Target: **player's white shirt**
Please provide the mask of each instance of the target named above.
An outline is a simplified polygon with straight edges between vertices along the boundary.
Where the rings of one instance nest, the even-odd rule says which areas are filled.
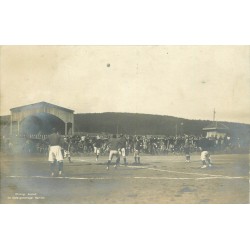
[[[201,154],[201,160],[203,161],[207,160],[210,156],[209,152],[207,151],[202,151]]]

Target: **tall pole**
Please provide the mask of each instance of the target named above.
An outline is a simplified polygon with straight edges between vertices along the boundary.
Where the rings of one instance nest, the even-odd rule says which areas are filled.
[[[72,114],[72,135],[74,135],[74,130],[75,128],[74,125],[75,127],[74,122],[74,114]]]
[[[217,126],[217,122],[215,120],[215,116],[216,112],[214,107],[213,118],[213,123],[215,126],[216,128]]]
[[[183,132],[183,125],[184,125],[182,121],[181,126],[181,133],[180,131],[181,135],[182,137],[184,133]]]

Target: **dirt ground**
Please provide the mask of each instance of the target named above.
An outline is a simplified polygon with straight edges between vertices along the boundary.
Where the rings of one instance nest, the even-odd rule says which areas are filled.
[[[156,156],[142,155],[141,160],[142,164],[138,166],[133,165],[133,157],[129,155],[128,159],[129,165],[125,166],[121,165],[118,169],[112,167],[108,172],[106,168],[107,156],[101,156],[97,163],[94,156],[83,156],[73,157],[73,163],[64,162],[64,172],[62,177],[50,177],[49,166],[46,156],[30,156],[32,155],[21,156],[5,155],[1,152],[1,203],[6,204],[122,204],[231,204],[242,204],[249,203],[249,155],[245,154],[234,154],[216,155],[212,156],[213,168],[201,169],[200,155],[191,155],[191,163],[186,163],[184,155],[176,155]]]

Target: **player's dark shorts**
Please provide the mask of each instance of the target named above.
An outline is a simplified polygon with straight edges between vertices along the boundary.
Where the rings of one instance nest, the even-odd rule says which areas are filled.
[[[188,148],[184,148],[184,153],[187,155],[191,154],[190,153],[190,149]]]

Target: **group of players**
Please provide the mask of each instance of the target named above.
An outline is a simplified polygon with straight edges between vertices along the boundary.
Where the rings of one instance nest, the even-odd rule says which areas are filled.
[[[141,146],[141,151],[146,154],[157,155],[162,154],[175,153],[173,154],[183,153],[184,149],[184,143],[186,139],[184,136],[172,137],[163,136],[159,137],[155,136],[140,136],[139,139]],[[96,137],[90,137],[87,135],[79,137],[79,136],[68,137],[68,139],[71,143],[71,148],[72,152],[77,153],[90,153],[94,151],[96,141]],[[130,154],[134,153],[135,136],[125,135],[126,141],[126,148]],[[199,151],[198,147],[201,137],[195,137],[189,135],[188,138],[192,152]],[[104,154],[109,151],[109,147],[108,143],[110,138],[106,136],[101,138],[101,150]],[[214,141],[210,140],[208,142],[211,149],[218,151],[220,151],[219,148],[223,149],[223,146],[226,146],[226,143],[220,147]]]
[[[70,144],[65,136],[62,142],[62,137],[57,132],[55,128],[52,130],[52,134],[48,135],[49,147],[49,155],[48,159],[50,163],[51,176],[54,176],[55,172],[55,167],[58,163],[59,176],[62,175],[63,166],[63,162],[64,158],[68,158],[68,159],[71,164],[70,148]],[[124,135],[116,136],[118,135],[113,135],[109,140],[108,144],[109,148],[109,155],[106,169],[109,170],[114,156],[116,159],[114,167],[117,168],[120,164],[120,160],[122,156],[125,166],[127,166],[127,141]],[[200,144],[201,154],[202,168],[211,167],[211,163],[210,154],[207,148],[206,138],[203,139]],[[140,157],[140,153],[142,146],[138,136],[135,136],[133,146],[134,144],[134,155],[135,165],[141,165]],[[96,156],[96,161],[98,161],[100,154],[102,143],[101,138],[97,135],[94,145],[94,152]],[[184,148],[184,150],[186,157],[186,162],[190,162],[190,143],[188,137],[186,137]]]

